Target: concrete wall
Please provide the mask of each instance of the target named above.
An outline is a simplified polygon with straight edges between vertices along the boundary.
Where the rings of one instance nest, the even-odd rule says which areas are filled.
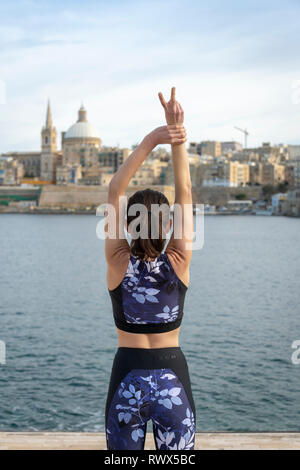
[[[245,199],[257,198],[257,199],[261,197],[261,188],[256,186],[250,187],[247,186],[245,187],[230,188],[226,187],[201,187],[193,189],[193,202],[196,203],[209,204],[222,206],[226,204],[227,201],[231,199],[235,199],[235,196],[239,194],[245,194]]]
[[[0,186],[0,199],[13,199],[13,198],[21,200],[23,199],[26,200],[30,200],[30,199],[34,200],[38,198],[39,190],[39,188],[26,188],[19,186]]]
[[[47,185],[43,187],[39,206],[42,208],[73,208],[77,209],[84,208],[88,206],[97,206],[103,203],[107,202],[107,187],[95,186],[77,186],[71,185],[67,186]],[[235,199],[235,195],[243,193],[246,199],[256,198],[260,197],[261,188],[257,187],[225,188],[227,187],[200,187],[193,189],[193,202],[217,205],[223,206],[230,199]],[[172,205],[174,201],[174,186],[154,185],[156,186],[148,186],[164,193]],[[133,186],[128,188],[126,195],[128,197],[136,191],[147,188],[145,186]]]
[[[48,185],[43,187],[39,205],[42,208],[84,208],[88,206],[97,206],[106,202],[107,202],[107,187],[95,186],[73,186],[75,185],[64,186]],[[163,192],[169,200],[171,205],[174,201],[174,188],[171,186],[164,186],[159,185],[155,186],[149,186],[149,188]],[[129,196],[138,190],[147,188],[144,185],[143,187],[136,186],[128,188],[126,192],[127,198]]]

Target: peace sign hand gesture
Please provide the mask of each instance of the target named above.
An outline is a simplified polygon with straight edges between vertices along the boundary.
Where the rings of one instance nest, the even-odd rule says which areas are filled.
[[[172,125],[177,124],[182,125],[184,120],[184,112],[179,102],[176,101],[175,96],[175,87],[172,87],[171,92],[171,97],[169,102],[166,102],[164,98],[162,93],[160,91],[158,94],[160,101],[165,111],[165,113],[166,121],[168,125]]]

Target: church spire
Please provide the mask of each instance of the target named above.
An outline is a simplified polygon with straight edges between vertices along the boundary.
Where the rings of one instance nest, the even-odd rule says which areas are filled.
[[[47,113],[46,120],[46,128],[51,129],[52,127],[52,118],[50,104],[50,100],[48,99]]]

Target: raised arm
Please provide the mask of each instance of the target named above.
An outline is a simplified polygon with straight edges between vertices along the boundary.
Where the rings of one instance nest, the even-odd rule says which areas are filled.
[[[107,202],[114,208],[116,217],[108,219],[107,223],[114,223],[115,227],[115,236],[109,236],[109,233],[106,229],[107,235],[105,241],[105,254],[108,265],[114,267],[118,270],[120,261],[129,251],[129,246],[125,234],[124,229],[126,201],[120,197],[124,196],[128,185],[131,179],[153,149],[160,144],[170,144],[175,146],[185,141],[185,129],[181,126],[168,125],[159,127],[147,135],[138,146],[124,162],[113,177],[109,185]]]
[[[172,234],[166,250],[172,257],[177,272],[182,274],[182,276],[188,284],[189,276],[188,270],[192,254],[191,244],[193,239],[193,220],[192,197],[192,189],[188,156],[186,150],[185,142],[178,145],[172,145],[172,160],[174,175],[175,190],[174,213],[174,225]],[[175,88],[173,87],[171,93],[171,97],[169,102],[165,101],[162,93],[159,93],[159,98],[164,109],[167,123],[173,125],[182,126],[184,121],[184,113],[182,108],[175,98]],[[182,216],[180,218],[180,211]]]

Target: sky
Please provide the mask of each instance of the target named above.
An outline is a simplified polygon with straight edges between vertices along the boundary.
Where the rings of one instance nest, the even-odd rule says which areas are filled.
[[[60,133],[67,130],[77,119],[77,113],[82,101],[87,110],[88,119],[97,129],[104,145],[118,145],[129,148],[158,126],[164,125],[164,111],[158,99],[159,90],[169,99],[171,87],[176,86],[177,98],[184,110],[188,142],[205,140],[236,141],[243,142],[243,135],[234,126],[249,129],[248,147],[259,146],[262,142],[300,144],[300,34],[300,0],[252,0],[236,1],[212,0],[208,1],[176,0],[145,1],[141,0],[79,1],[11,0],[0,4],[0,152],[40,150],[40,130],[45,121],[47,100],[50,99],[54,124],[58,132],[58,145],[60,149]]]

